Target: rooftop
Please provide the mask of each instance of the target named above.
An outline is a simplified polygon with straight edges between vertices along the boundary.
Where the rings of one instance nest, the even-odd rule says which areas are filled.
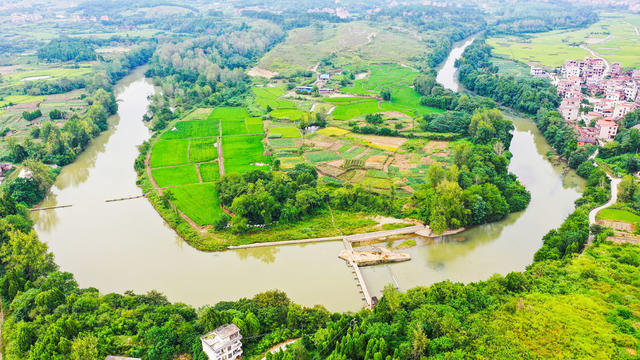
[[[108,355],[105,360],[142,360],[139,358],[123,357],[121,356],[114,356]]]
[[[203,342],[213,349],[218,349],[224,346],[230,339],[230,337],[236,334],[240,335],[239,334],[240,329],[234,324],[227,324],[216,329],[206,334],[201,338]]]

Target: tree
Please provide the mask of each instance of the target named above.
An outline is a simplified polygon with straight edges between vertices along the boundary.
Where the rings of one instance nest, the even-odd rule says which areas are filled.
[[[380,91],[380,95],[383,101],[390,101],[392,100],[392,96],[391,91],[389,88],[385,88]]]
[[[98,360],[98,338],[91,334],[82,334],[76,338],[71,346],[72,352],[71,358],[74,360]]]
[[[9,242],[4,244],[0,248],[0,255],[6,270],[20,275],[27,281],[33,281],[45,274],[56,269],[56,265],[53,261],[53,254],[48,252],[48,248],[46,244],[39,241],[36,233],[32,231],[26,234],[16,230],[9,231]]]
[[[617,200],[621,202],[631,203],[634,202],[636,197],[638,193],[638,184],[634,181],[634,177],[631,175],[626,175],[622,180],[618,186],[618,193]]]
[[[54,109],[49,112],[49,118],[53,120],[62,119],[64,113],[57,109]]]

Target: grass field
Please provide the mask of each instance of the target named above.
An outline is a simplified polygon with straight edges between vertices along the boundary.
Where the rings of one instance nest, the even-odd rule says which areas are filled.
[[[201,177],[203,182],[213,182],[217,181],[220,177],[219,166],[218,162],[211,162],[207,163],[203,163],[198,165]]]
[[[640,216],[625,210],[607,208],[600,211],[597,215],[597,219],[608,220],[619,221],[640,224]]]
[[[160,140],[155,143],[152,150],[150,161],[150,167],[153,168],[167,166],[180,165],[188,163],[188,150],[189,140],[184,139],[180,140]]]
[[[189,161],[193,163],[210,161],[217,158],[218,150],[215,145],[217,142],[217,138],[198,138],[196,139],[191,139],[189,149]]]
[[[68,68],[66,67],[61,67],[37,69],[22,71],[7,75],[3,77],[3,81],[9,83],[21,82],[25,79],[34,78],[44,78],[41,80],[48,80],[68,78],[75,78],[92,73],[94,70],[91,65],[81,65],[77,68],[73,67]]]
[[[165,140],[176,139],[183,139],[197,137],[210,137],[219,135],[219,129],[218,120],[214,119],[209,120],[201,120],[181,121],[176,123],[175,128],[164,133],[161,138]]]
[[[284,42],[277,45],[260,60],[259,66],[266,69],[287,74],[299,70],[305,70],[310,68],[319,61],[333,53],[337,54],[338,58],[333,60],[335,64],[339,66],[353,61],[376,62],[391,62],[408,63],[411,58],[423,55],[426,49],[421,40],[413,36],[408,32],[400,32],[388,27],[377,26],[364,22],[357,21],[340,24],[329,24],[320,28],[312,26],[290,30]]]
[[[280,127],[273,127],[269,128],[269,135],[273,134],[278,135],[282,138],[299,138],[301,135],[298,129],[294,126],[282,126]]]
[[[590,54],[578,45],[585,45],[606,59],[611,62],[621,62],[623,66],[629,66],[636,67],[640,66],[640,37],[635,31],[634,26],[640,27],[640,15],[615,13],[600,14],[600,21],[585,29],[575,30],[561,30],[542,33],[528,34],[521,36],[508,36],[491,38],[487,40],[488,44],[494,47],[494,53],[506,56],[527,63],[537,63],[547,66],[559,66],[567,59],[582,59]]]
[[[218,195],[213,184],[191,184],[170,189],[175,198],[175,202],[176,206],[195,222],[200,226],[213,224],[223,213],[222,209],[220,208]]]
[[[169,167],[156,169],[152,169],[152,176],[160,188],[165,187],[189,184],[199,183],[199,179],[194,164],[184,165],[185,166]]]

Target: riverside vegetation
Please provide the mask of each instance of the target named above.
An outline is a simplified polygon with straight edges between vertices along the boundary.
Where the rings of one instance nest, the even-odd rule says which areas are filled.
[[[248,23],[225,19],[216,11],[198,14],[197,7],[180,7],[171,17],[151,20],[136,12],[132,19],[136,25],[147,24],[180,34],[208,33],[206,37],[185,40],[181,35],[156,49],[148,73],[164,91],[154,97],[148,120],[157,133],[149,143],[143,144],[136,165],[142,186],[160,213],[196,247],[219,249],[221,243],[206,243],[176,210],[189,211],[180,199],[196,198],[207,192],[236,212],[225,235],[234,241],[255,241],[247,227],[287,220],[306,225],[329,218],[329,206],[335,210],[336,222],[353,232],[372,224],[363,217],[351,215],[355,210],[421,218],[437,230],[497,220],[528,205],[528,193],[507,170],[511,126],[494,107],[501,103],[536,116],[539,127],[559,153],[571,161],[575,149],[567,130],[560,128],[551,106],[553,90],[548,85],[502,79],[487,65],[474,66],[469,49],[460,72],[463,84],[486,98],[449,93],[433,83],[433,67],[445,57],[452,42],[484,28],[494,32],[537,31],[588,25],[598,18],[589,9],[575,8],[569,17],[556,15],[565,9],[552,4],[527,4],[498,20],[480,10],[460,11],[419,5],[382,12],[376,20],[399,20],[400,14],[414,13],[410,21],[421,31],[445,29],[426,42],[435,50],[416,61],[421,70],[410,85],[387,88],[380,96],[392,107],[394,98],[412,99],[414,109],[432,109],[423,113],[410,111],[413,128],[398,137],[406,141],[392,152],[406,155],[443,139],[450,142],[430,166],[413,172],[413,192],[400,196],[395,188],[358,186],[338,177],[320,175],[316,164],[332,160],[327,150],[305,152],[302,144],[294,146],[302,159],[283,172],[284,161],[276,156],[270,163],[275,171],[257,170],[255,162],[230,164],[238,170],[217,179],[214,162],[218,155],[205,149],[219,136],[225,154],[225,128],[236,136],[262,135],[253,116],[229,116],[228,112],[243,111],[277,124],[280,116],[268,116],[275,109],[300,118],[276,131],[281,140],[303,137],[302,125],[328,126],[318,136],[339,137],[344,154],[371,146],[353,134],[368,123],[392,129],[398,121],[369,105],[354,105],[359,112],[350,119],[332,119],[320,110],[309,117],[306,105],[276,96],[262,106],[243,71],[282,40],[285,31],[311,26],[318,21],[343,24],[336,16],[309,15],[299,2],[279,5],[283,13],[247,12]],[[172,304],[160,293],[101,294],[96,288],[79,288],[71,273],[60,272],[46,246],[36,236],[19,188],[4,187],[0,202],[0,294],[5,314],[2,330],[3,356],[8,359],[97,359],[114,354],[161,360],[178,358],[205,359],[198,336],[231,321],[242,330],[245,357],[261,359],[269,348],[285,340],[301,338],[282,352],[265,355],[269,359],[326,359],[519,358],[637,358],[638,344],[640,254],[635,245],[614,245],[604,241],[609,231],[595,228],[594,246],[584,250],[589,233],[587,210],[608,199],[608,177],[581,153],[572,163],[589,183],[575,211],[560,228],[549,232],[529,269],[468,284],[445,282],[401,292],[388,288],[376,308],[355,313],[331,313],[321,306],[306,308],[292,303],[278,290],[198,309],[184,304]],[[169,141],[169,149],[152,163],[180,167],[176,176],[150,164],[163,185],[187,188],[158,195],[146,173],[146,153]],[[50,184],[49,168],[25,159],[41,192]],[[55,56],[56,60],[86,59],[71,46]],[[266,238],[292,230],[277,224],[258,232]],[[135,5],[116,1],[110,10],[125,14]],[[215,120],[223,133],[199,127],[199,121]],[[96,11],[107,5],[93,2],[78,6],[79,11]],[[622,194],[633,207],[635,190],[632,182]],[[470,20],[460,33],[450,24],[456,19]],[[310,78],[294,72],[283,84]],[[263,156],[257,145],[251,145],[249,156]],[[344,88],[374,89],[346,82]],[[244,151],[231,140],[226,148]],[[208,132],[200,142],[190,139]],[[59,155],[42,150],[38,156]],[[492,84],[481,93],[481,82]],[[227,112],[222,118],[214,116],[221,109]],[[80,140],[74,147],[78,153],[83,146]],[[63,163],[73,157],[53,158]],[[212,223],[222,229],[226,221]]]

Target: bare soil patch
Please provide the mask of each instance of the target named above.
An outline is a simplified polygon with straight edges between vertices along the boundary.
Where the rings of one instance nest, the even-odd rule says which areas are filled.
[[[444,150],[448,148],[449,142],[445,141],[430,141],[423,149],[423,151],[428,152],[430,152],[434,150]]]
[[[273,78],[275,76],[279,74],[277,72],[273,72],[259,67],[254,67],[247,72],[247,74],[251,76],[262,77],[269,79]]]
[[[417,167],[417,164],[413,163],[411,163],[406,155],[402,154],[396,154],[392,163],[392,166],[398,167],[400,171],[404,170],[408,170]]]
[[[401,112],[395,111],[388,111],[381,113],[386,116],[401,119],[406,119],[410,118],[409,116]]]
[[[19,66],[17,65],[12,65],[10,66],[0,66],[0,75],[7,75],[11,74],[16,73],[19,68]]]
[[[387,155],[376,155],[369,157],[365,162],[365,166],[369,168],[373,168],[377,169],[382,170],[386,161],[388,157]]]
[[[598,223],[602,225],[603,226],[608,227],[614,230],[624,231],[627,232],[632,233],[634,230],[634,224],[626,222],[609,220],[598,220]]]

